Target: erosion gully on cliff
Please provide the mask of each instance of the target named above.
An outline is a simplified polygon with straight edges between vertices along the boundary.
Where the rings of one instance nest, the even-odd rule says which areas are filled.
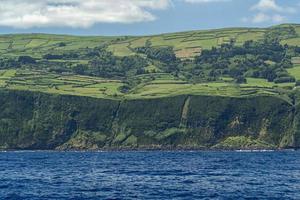
[[[0,149],[55,149],[59,150],[80,149],[87,149],[91,150],[100,149],[185,149],[259,149],[294,148],[299,147],[300,141],[299,123],[300,117],[296,94],[290,101],[274,96],[259,96],[238,98],[234,97],[208,96],[199,96],[185,95],[153,99],[117,100],[61,95],[54,95],[24,91],[1,91],[0,108]]]

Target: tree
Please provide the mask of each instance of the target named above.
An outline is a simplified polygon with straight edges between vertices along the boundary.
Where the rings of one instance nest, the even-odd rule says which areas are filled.
[[[148,58],[160,61],[167,64],[171,63],[176,61],[176,55],[172,47],[163,47],[157,48],[159,47],[153,48],[155,47],[150,47],[146,46],[148,47],[140,47],[135,49],[138,53],[142,53],[147,55]]]
[[[48,54],[47,54],[43,56],[43,59],[50,60],[59,60],[63,58],[63,55]]]
[[[85,73],[86,66],[81,64],[77,64],[74,68],[73,66],[73,72],[76,74],[84,75]]]
[[[36,62],[36,60],[30,56],[21,56],[18,58],[18,62],[22,64],[35,64]]]
[[[65,47],[66,45],[66,43],[62,42],[61,42],[57,45],[60,47]]]
[[[247,79],[243,76],[238,76],[235,81],[235,83],[239,84],[243,84],[247,83]]]

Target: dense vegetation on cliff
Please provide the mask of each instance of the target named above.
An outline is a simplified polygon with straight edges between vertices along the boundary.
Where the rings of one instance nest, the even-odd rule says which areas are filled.
[[[300,26],[289,24],[262,29],[225,29],[205,31],[197,31],[150,36],[132,37],[84,37],[36,34],[24,35],[0,35],[0,148],[30,149],[109,148],[127,147],[140,148],[184,147],[199,148],[281,148],[296,147],[300,146],[298,130],[299,112],[298,106],[300,78]]]
[[[249,149],[262,149],[300,147],[299,136],[296,131],[300,120],[298,113],[293,106],[284,100],[274,97],[250,97],[240,98],[208,96],[189,96],[185,95],[164,98],[132,100],[112,100],[73,96],[55,95],[23,91],[2,91],[0,101],[1,110],[0,115],[0,148],[5,149],[106,149],[130,148],[165,149],[169,148],[226,149],[236,149],[240,148]]]

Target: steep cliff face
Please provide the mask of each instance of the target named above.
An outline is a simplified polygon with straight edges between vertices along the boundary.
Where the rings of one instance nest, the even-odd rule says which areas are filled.
[[[108,100],[97,100],[89,98],[80,98],[72,96],[48,95],[39,93],[2,91],[0,94],[0,145],[2,148],[33,149],[54,149],[67,141],[77,133],[81,128],[85,130],[102,132],[108,134],[112,124],[112,119],[119,102]]]
[[[279,148],[296,147],[300,145],[299,123],[300,116],[298,111],[300,107],[296,108],[280,98],[263,96],[244,98],[236,98],[209,96],[181,96],[155,99],[129,100],[121,101],[72,96],[51,95],[38,93],[15,91],[0,91],[0,148],[5,149],[91,149],[114,148],[227,148]]]

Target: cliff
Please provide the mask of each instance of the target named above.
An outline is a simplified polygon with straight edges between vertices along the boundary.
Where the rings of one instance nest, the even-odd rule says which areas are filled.
[[[212,96],[191,96],[187,95],[154,99],[114,100],[62,95],[54,95],[35,92],[22,91],[0,90],[0,149],[35,149],[52,150],[57,149],[61,150],[76,149],[166,149],[244,149],[297,148],[300,144],[300,129],[299,125],[300,115],[300,108],[278,97],[272,96],[260,96],[239,98]]]

